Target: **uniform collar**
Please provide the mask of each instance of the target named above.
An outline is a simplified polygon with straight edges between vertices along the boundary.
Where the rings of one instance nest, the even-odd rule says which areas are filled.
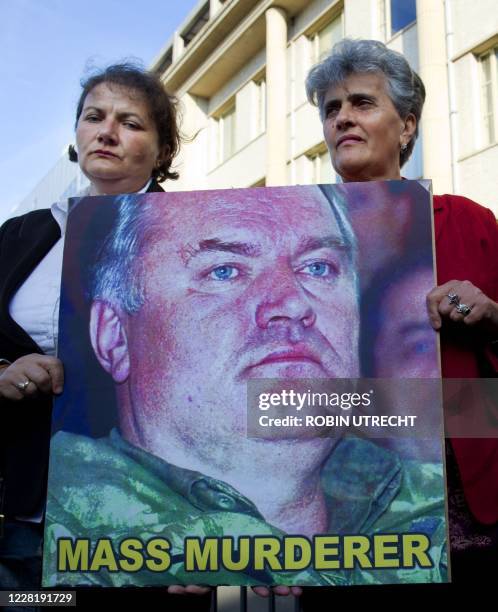
[[[402,470],[401,463],[397,456],[375,444],[359,438],[343,438],[333,450],[322,470],[321,479],[329,510],[329,532],[334,534],[367,532],[379,517],[389,506],[401,486]],[[261,514],[253,503],[228,484],[199,473],[173,465],[125,441],[117,430],[113,429],[110,435],[111,444],[118,450],[143,465],[170,488],[185,498],[195,507],[203,511],[225,511],[242,513],[264,520]]]

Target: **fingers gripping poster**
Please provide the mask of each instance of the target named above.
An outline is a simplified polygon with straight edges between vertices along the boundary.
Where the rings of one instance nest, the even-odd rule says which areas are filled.
[[[425,310],[425,296],[434,285],[431,195],[425,183],[395,182],[243,189],[83,198],[72,202],[65,239],[58,355],[65,365],[65,392],[55,401],[44,550],[44,585],[154,586],[171,584],[288,585],[336,585],[447,582],[446,524],[438,345]]]

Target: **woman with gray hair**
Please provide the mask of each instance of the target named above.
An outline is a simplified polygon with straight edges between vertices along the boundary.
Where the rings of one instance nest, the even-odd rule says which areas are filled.
[[[314,66],[309,73],[306,82],[306,89],[309,101],[318,107],[323,125],[325,139],[328,145],[334,168],[344,181],[353,181],[401,179],[400,169],[410,157],[414,147],[426,93],[422,80],[411,68],[405,58],[400,54],[387,48],[383,43],[373,40],[356,40],[344,39],[334,46],[331,53],[320,63]]]
[[[413,151],[426,93],[423,83],[404,57],[376,40],[344,40],[335,45],[328,56],[310,70],[306,83],[308,99],[318,107],[333,166],[344,182],[401,179],[401,169]],[[497,375],[498,369],[498,229],[493,212],[466,198],[452,195],[434,196],[434,211],[438,284],[427,296],[427,308],[432,327],[440,334],[442,373],[446,378],[474,378]],[[481,581],[493,574],[498,560],[498,439],[458,439],[448,444],[450,474],[449,493],[450,528],[454,579],[476,577]]]

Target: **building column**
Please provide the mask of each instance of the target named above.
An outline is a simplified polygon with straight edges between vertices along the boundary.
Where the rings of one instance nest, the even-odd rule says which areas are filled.
[[[416,0],[419,65],[419,73],[424,83],[426,90],[426,100],[422,116],[421,126],[423,135],[422,145],[423,157],[423,178],[432,179],[434,193],[452,193],[452,157],[446,43],[444,0]]]
[[[276,7],[271,7],[266,12],[266,91],[267,99],[266,114],[266,185],[270,186],[287,185],[287,170],[286,166],[287,156],[287,65],[286,51],[287,47],[287,25],[286,14],[284,10]]]
[[[219,12],[222,7],[222,3],[218,0],[210,0],[209,3],[209,19],[213,19],[215,15]]]
[[[173,38],[172,59],[173,63],[179,60],[184,51],[185,47],[184,40],[180,35],[178,31],[175,31]]]

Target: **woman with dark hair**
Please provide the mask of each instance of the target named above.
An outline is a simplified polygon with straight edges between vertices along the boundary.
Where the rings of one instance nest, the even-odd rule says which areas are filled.
[[[50,432],[51,403],[53,395],[61,393],[63,388],[63,364],[56,358],[57,328],[64,236],[68,212],[67,201],[54,203],[51,209],[39,210],[8,220],[0,229],[0,402],[1,416],[0,439],[0,485],[2,500],[0,511],[4,536],[0,541],[0,588],[19,589],[40,588],[41,546]],[[163,191],[157,181],[179,178],[171,166],[180,146],[176,99],[166,92],[157,76],[128,62],[111,66],[94,74],[84,81],[76,113],[76,148],[70,147],[70,158],[78,163],[91,183],[83,195],[107,195]],[[170,587],[171,592],[184,592],[186,587]],[[199,587],[187,587],[189,592],[205,592]]]
[[[175,98],[167,93],[156,75],[139,69],[132,64],[124,63],[113,65],[96,73],[82,82],[82,90],[77,106],[75,127],[79,153],[87,155],[88,151],[82,151],[81,146],[85,144],[85,123],[100,124],[103,118],[87,113],[93,104],[95,96],[110,104],[115,99],[118,103],[134,101],[142,106],[141,111],[145,113],[147,126],[155,142],[155,147],[149,147],[148,153],[154,157],[149,164],[145,159],[141,160],[141,173],[147,175],[147,180],[161,181],[178,178],[178,173],[171,169],[172,163],[180,148],[180,136],[177,121],[177,107]],[[69,148],[69,157],[71,161],[80,161],[81,169],[91,181],[91,189],[98,190],[95,179],[84,159],[79,160],[77,151],[72,144]],[[132,132],[147,131],[146,126],[139,123],[134,124],[131,116],[129,121],[124,123],[124,127],[130,128]],[[131,182],[138,180],[138,167],[136,172],[123,172]],[[109,191],[102,192],[110,196]],[[78,143],[78,137],[83,141]]]
[[[403,56],[378,41],[345,39],[335,45],[327,57],[311,69],[306,84],[308,99],[318,107],[333,166],[344,181],[401,180],[401,168],[413,151],[425,97],[425,86]],[[498,374],[498,358],[496,341],[498,335],[498,229],[493,212],[466,198],[452,195],[433,196],[438,284],[426,298],[431,325],[440,334],[442,373],[445,378],[473,378]],[[449,509],[454,579],[469,581],[469,577],[482,582],[494,575],[498,556],[498,439],[451,439],[448,449],[450,472],[459,474],[458,491],[454,491],[455,479],[450,481]]]

